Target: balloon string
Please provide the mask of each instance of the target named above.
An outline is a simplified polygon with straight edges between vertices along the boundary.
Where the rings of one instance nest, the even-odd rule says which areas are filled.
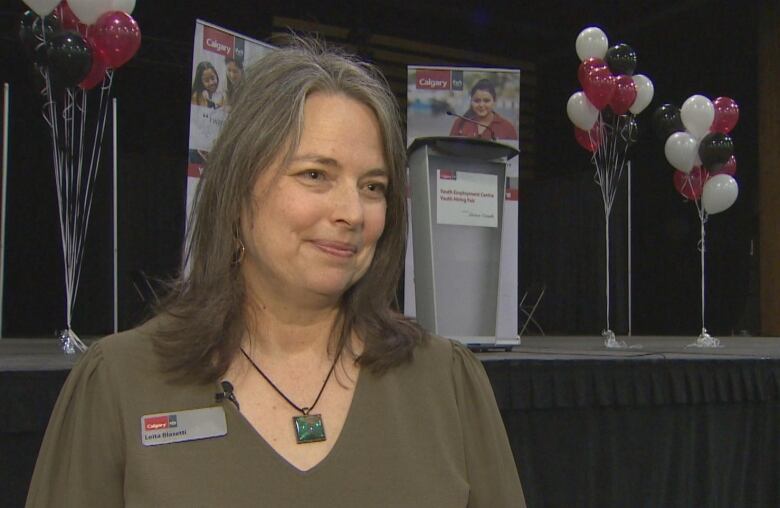
[[[88,168],[87,187],[82,197],[83,201],[84,212],[81,217],[79,232],[77,260],[78,258],[78,267],[75,288],[79,286],[83,258],[86,242],[85,242],[90,220],[96,179],[99,171],[100,159],[102,151],[102,144],[104,137],[109,102],[108,100],[114,71],[108,71],[100,90],[98,111],[94,135],[92,139],[92,149]],[[84,107],[86,115],[86,93],[84,93]]]
[[[610,329],[610,241],[609,225],[611,212],[618,189],[618,185],[622,177],[628,157],[628,146],[631,141],[631,131],[626,132],[624,139],[626,143],[621,151],[619,147],[618,137],[623,137],[622,129],[630,129],[631,120],[629,116],[614,115],[612,122],[605,122],[600,112],[596,123],[598,136],[595,140],[590,130],[588,133],[591,146],[596,146],[591,160],[596,170],[594,174],[594,181],[600,188],[604,208],[605,224],[605,275],[606,315],[606,330]]]
[[[46,85],[40,92],[45,98],[42,115],[49,128],[52,139],[52,154],[60,224],[60,236],[63,254],[66,318],[67,328],[72,329],[72,318],[82,270],[87,235],[97,175],[99,168],[106,123],[113,72],[107,72],[100,90],[99,105],[93,134],[87,134],[89,108],[87,92],[80,88],[66,89],[62,96],[62,108],[60,112],[48,70],[40,69]]]
[[[694,201],[696,205],[698,216],[700,220],[700,239],[697,247],[700,253],[700,264],[701,272],[700,276],[701,284],[701,318],[702,330],[706,330],[705,323],[705,293],[706,284],[705,263],[706,241],[706,231],[705,227],[708,220],[708,214],[701,203],[700,198]]]

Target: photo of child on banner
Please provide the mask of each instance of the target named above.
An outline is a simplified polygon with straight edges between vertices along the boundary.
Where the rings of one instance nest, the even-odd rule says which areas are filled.
[[[230,101],[236,87],[243,77],[244,67],[250,65],[266,52],[272,50],[273,46],[245,37],[225,29],[198,20],[195,29],[192,75],[192,88],[190,92],[190,112],[189,151],[187,173],[187,216],[188,216],[202,170],[213,144],[230,110]]]

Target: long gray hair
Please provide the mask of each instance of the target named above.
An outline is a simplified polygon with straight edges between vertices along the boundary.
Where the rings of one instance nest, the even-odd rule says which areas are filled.
[[[413,348],[424,336],[424,331],[391,309],[401,272],[406,233],[406,159],[398,106],[384,78],[371,66],[313,40],[293,38],[290,45],[271,51],[248,69],[236,92],[231,111],[209,156],[198,188],[188,231],[187,269],[174,282],[157,312],[171,316],[155,344],[166,368],[186,379],[213,382],[225,373],[238,349],[247,325],[244,282],[235,262],[239,219],[242,211],[251,209],[251,193],[255,180],[278,158],[288,160],[296,150],[301,136],[305,100],[313,92],[343,94],[369,107],[377,117],[383,142],[385,162],[389,170],[385,227],[367,273],[343,295],[340,312],[332,334],[332,346],[338,350],[350,347],[349,336],[355,330],[364,341],[364,349],[356,361],[379,373],[410,358]]]

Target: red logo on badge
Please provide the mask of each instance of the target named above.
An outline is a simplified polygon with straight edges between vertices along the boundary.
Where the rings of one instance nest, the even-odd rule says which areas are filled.
[[[203,49],[209,51],[217,53],[221,55],[233,57],[234,47],[234,36],[228,34],[212,27],[204,26]]]
[[[168,428],[169,424],[169,416],[165,416],[149,417],[144,418],[144,430],[150,431]]]
[[[416,73],[416,89],[450,90],[451,86],[451,72],[449,69],[445,70],[439,69],[418,69]]]

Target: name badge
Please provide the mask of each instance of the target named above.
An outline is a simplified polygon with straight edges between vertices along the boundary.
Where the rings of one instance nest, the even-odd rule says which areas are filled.
[[[145,415],[141,417],[142,442],[144,446],[151,446],[223,436],[227,434],[227,428],[225,414],[222,407],[213,407],[164,413]]]

